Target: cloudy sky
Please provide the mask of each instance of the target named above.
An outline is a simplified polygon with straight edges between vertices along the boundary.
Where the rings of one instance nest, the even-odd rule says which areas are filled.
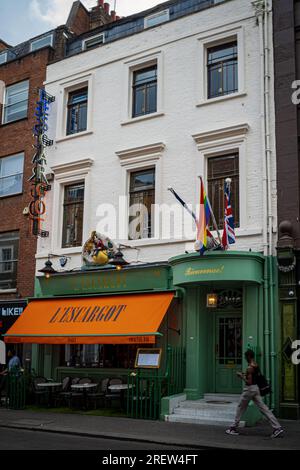
[[[8,43],[14,45],[44,32],[65,23],[73,0],[0,0],[0,37]],[[126,16],[146,9],[163,2],[163,0],[116,0],[116,8],[118,16]],[[86,7],[96,6],[97,0],[81,0]],[[113,10],[115,0],[107,0],[110,4]]]

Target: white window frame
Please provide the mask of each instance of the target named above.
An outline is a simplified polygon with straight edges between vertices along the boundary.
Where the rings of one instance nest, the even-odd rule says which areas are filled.
[[[59,93],[57,101],[57,117],[56,140],[57,143],[63,141],[72,139],[91,134],[93,133],[92,125],[93,123],[93,93],[94,95],[93,86],[93,74],[88,74],[72,80],[61,82],[59,85]],[[69,92],[70,93],[85,87],[89,88],[88,89],[87,112],[87,130],[75,134],[67,135],[67,125],[68,103]]]
[[[201,106],[222,101],[244,96],[246,95],[245,70],[245,52],[244,27],[240,25],[240,27],[218,33],[212,36],[199,37],[197,38],[200,47],[199,56],[199,60],[197,66],[196,76],[198,85],[197,102],[196,106]],[[209,48],[227,43],[232,41],[237,41],[238,61],[238,91],[233,93],[212,98],[208,98],[208,81],[207,58],[207,52]]]
[[[53,33],[46,35],[37,39],[32,40],[30,44],[30,52],[34,52],[39,50],[45,47],[53,47],[53,43],[54,37]],[[42,46],[43,47],[36,47],[34,50],[34,44],[38,43],[44,40],[49,37],[50,39],[50,43]]]
[[[103,33],[99,34],[98,34],[83,40],[82,43],[82,50],[87,51],[94,49],[95,48],[89,49],[86,47],[86,43],[96,38],[101,37],[102,37],[103,41],[103,42],[94,47],[102,46],[101,45],[105,44],[105,34]]]
[[[62,248],[63,216],[63,208],[65,188],[66,186],[82,182],[84,182],[84,203],[82,245],[88,238],[90,230],[90,217],[93,215],[89,213],[90,193],[91,186],[90,181],[90,171],[94,161],[88,158],[86,159],[68,163],[56,165],[51,168],[55,177],[53,187],[53,202],[52,227],[56,229],[51,231],[52,235],[51,240],[51,251],[59,255],[80,253],[82,250],[82,246]]]
[[[140,147],[128,149],[116,152],[119,159],[122,173],[121,178],[121,195],[126,198],[123,200],[127,203],[121,208],[124,214],[123,225],[119,227],[121,240],[128,243],[129,203],[130,177],[131,173],[138,171],[146,170],[151,168],[155,168],[155,204],[160,204],[162,201],[162,166],[161,158],[165,149],[165,144],[161,142]],[[155,228],[155,220],[153,229],[154,237],[147,238],[136,240],[130,240],[130,245],[133,246],[152,244],[153,240],[157,239]]]
[[[165,10],[160,11],[148,16],[144,18],[144,29],[145,29],[158,26],[161,24],[166,23],[170,18],[170,13],[169,9],[165,9]],[[148,25],[148,22],[152,20],[152,19],[159,18],[159,17],[163,17],[165,18],[161,21],[153,25]]]
[[[13,258],[14,248],[14,246],[12,245],[3,245],[5,246],[0,246],[0,254],[1,252],[0,260],[1,261],[0,268],[0,272],[5,274],[7,273],[11,273],[14,271],[13,267],[13,263],[16,261],[18,261]],[[12,258],[10,260],[4,261],[2,258],[3,254],[2,251],[6,249],[10,249],[12,254]],[[7,270],[3,270],[3,263],[5,263],[6,262],[11,263],[12,269]]]
[[[19,120],[23,119],[27,119],[28,115],[29,94],[30,86],[30,82],[28,78],[27,80],[23,80],[19,82],[15,83],[13,83],[5,87],[3,99],[2,114],[2,118],[1,120],[2,124],[8,124],[19,121]],[[25,117],[16,119],[17,120],[4,121],[6,104],[7,93],[7,89],[16,85],[17,85],[27,82],[28,84],[28,89],[27,108],[27,112]]]
[[[236,235],[246,235],[249,227],[247,204],[247,191],[248,187],[247,182],[247,177],[246,154],[247,156],[246,140],[249,127],[248,123],[235,126],[197,134],[193,136],[200,154],[200,160],[198,165],[199,175],[203,176],[206,186],[208,171],[208,158],[222,156],[233,153],[238,153],[239,161],[239,208],[240,220],[239,227],[235,229]]]
[[[0,65],[1,65],[7,62],[8,58],[8,53],[6,52],[1,52],[0,55]],[[2,61],[1,58],[4,57],[6,58]]]
[[[19,192],[11,193],[3,195],[0,194],[0,199],[12,196],[23,193],[23,184],[24,168],[24,164],[25,158],[24,152],[21,152],[19,153],[3,157],[0,158],[0,160],[3,160],[7,158],[22,156],[23,158],[22,172],[20,173],[16,173],[11,175],[7,175],[5,178],[7,177],[19,175],[22,175],[22,186],[20,191]],[[4,177],[1,176],[1,165],[0,167],[0,182]]]
[[[124,81],[124,94],[125,100],[123,107],[123,117],[121,125],[125,125],[145,120],[152,119],[156,117],[163,116],[164,114],[163,106],[164,106],[163,100],[164,74],[164,67],[163,52],[159,51],[152,54],[124,62],[123,83]],[[133,94],[132,89],[134,72],[151,66],[152,65],[157,65],[157,108],[156,112],[136,117],[132,117]]]

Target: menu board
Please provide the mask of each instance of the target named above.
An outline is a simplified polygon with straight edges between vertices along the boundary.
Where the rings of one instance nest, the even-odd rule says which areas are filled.
[[[162,351],[160,348],[144,349],[139,348],[137,351],[135,366],[137,368],[158,368],[160,367],[161,355]]]

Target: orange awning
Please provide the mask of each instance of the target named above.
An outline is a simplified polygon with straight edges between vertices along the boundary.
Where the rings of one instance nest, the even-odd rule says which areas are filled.
[[[10,343],[64,344],[135,344],[140,343],[151,344],[155,343],[155,336],[159,336],[158,329],[174,295],[173,293],[156,293],[152,294],[121,295],[102,297],[74,298],[39,300],[35,300],[29,303],[23,313],[5,335],[5,342]]]

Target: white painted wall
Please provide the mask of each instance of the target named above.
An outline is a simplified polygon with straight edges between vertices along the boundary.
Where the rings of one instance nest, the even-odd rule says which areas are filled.
[[[242,225],[237,231],[237,244],[231,249],[262,251],[262,164],[263,154],[260,115],[261,111],[260,94],[260,63],[258,30],[254,10],[249,0],[234,0],[103,46],[53,64],[47,68],[46,90],[57,98],[51,112],[49,136],[55,140],[54,146],[47,151],[48,168],[56,168],[56,177],[52,191],[47,194],[47,215],[44,229],[51,232],[49,239],[39,239],[37,258],[37,269],[41,268],[48,253],[65,254],[72,258],[67,267],[71,269],[81,265],[80,248],[60,249],[62,195],[59,190],[60,184],[75,178],[87,178],[85,214],[84,241],[97,224],[96,210],[99,203],[112,202],[117,208],[119,196],[126,194],[126,165],[123,160],[142,162],[147,159],[157,164],[157,202],[176,203],[173,197],[167,190],[168,186],[174,187],[186,202],[197,204],[199,192],[199,182],[197,175],[206,173],[205,159],[207,154],[218,150],[237,146],[240,150],[240,187],[242,204],[240,210]],[[239,69],[240,90],[236,96],[206,102],[203,95],[205,73],[203,50],[205,43],[238,34],[239,48]],[[130,68],[153,59],[158,59],[159,77],[159,102],[157,115],[150,119],[130,120],[128,114],[130,88],[128,80]],[[63,115],[65,90],[81,83],[89,83],[89,127],[87,132],[64,139]],[[127,260],[160,261],[193,249],[193,240],[180,242],[152,240],[142,240],[129,243],[139,247],[140,251],[124,250]],[[242,135],[235,136],[226,130],[223,140],[213,136],[208,144],[202,142],[209,132],[232,128],[237,129],[240,125],[249,127]],[[273,198],[273,213],[276,214],[276,184],[275,151],[273,147],[272,164]],[[64,168],[59,169],[59,165],[77,162],[81,162],[66,173]],[[272,128],[274,132],[274,110],[272,106]],[[59,268],[58,260],[54,260],[54,268]]]

